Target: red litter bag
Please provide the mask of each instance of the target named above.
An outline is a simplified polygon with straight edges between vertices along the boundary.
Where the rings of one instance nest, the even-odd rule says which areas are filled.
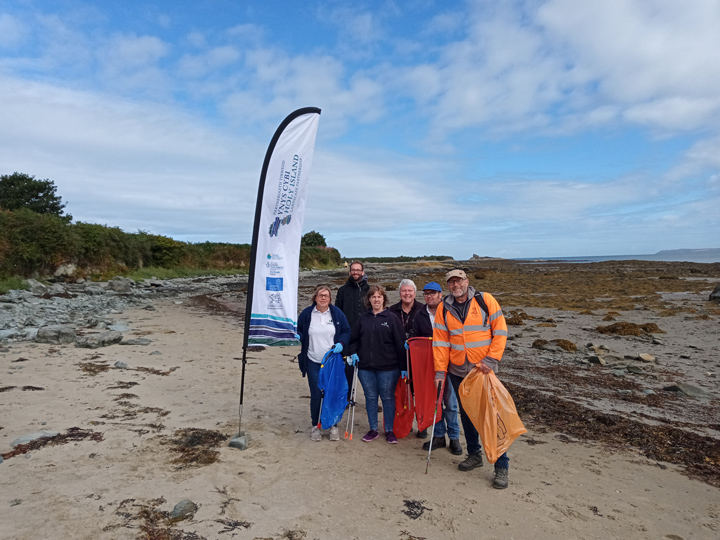
[[[393,430],[397,438],[404,438],[411,432],[415,413],[411,393],[407,379],[400,378],[398,382],[395,393],[395,414]]]
[[[459,388],[459,394],[464,410],[479,433],[488,461],[493,464],[510,446],[514,440],[522,434],[527,432],[519,417],[512,397],[493,372],[486,375],[480,370],[475,368],[465,377]]]
[[[419,337],[408,339],[410,358],[412,382],[415,400],[415,413],[417,417],[418,430],[421,431],[432,426],[434,414],[437,410],[436,422],[442,421],[442,407],[441,403],[436,404],[437,388],[434,381],[435,377],[435,372],[431,338]]]

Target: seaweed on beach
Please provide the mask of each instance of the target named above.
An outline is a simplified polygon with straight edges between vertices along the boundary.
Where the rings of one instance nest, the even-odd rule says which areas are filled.
[[[252,526],[251,522],[224,518],[220,519],[216,519],[215,522],[222,524],[225,528],[217,532],[221,534],[228,532],[233,532],[240,528],[248,529]]]
[[[24,391],[42,391],[46,388],[27,385],[25,386],[23,386],[22,389]]]
[[[107,387],[108,390],[115,389],[128,389],[139,384],[138,382],[128,381],[119,381],[113,386],[111,386]]]
[[[169,442],[172,451],[180,455],[171,461],[171,463],[183,466],[189,466],[193,465],[202,466],[214,463],[218,460],[219,452],[214,449],[227,439],[227,436],[218,431],[195,428],[187,428],[176,430]]]
[[[80,370],[92,376],[94,376],[98,374],[109,370],[110,366],[104,362],[80,362],[75,365],[79,366]]]
[[[650,459],[681,465],[686,475],[703,481],[716,487],[720,487],[720,441],[711,437],[701,435],[669,425],[648,425],[621,415],[592,410],[577,403],[512,383],[506,382],[505,386],[511,394],[520,415],[528,425],[538,424],[558,432],[580,439],[597,441],[619,449],[635,449]]]
[[[37,450],[49,445],[51,446],[86,440],[92,440],[96,442],[100,442],[104,439],[102,433],[90,430],[86,430],[76,427],[72,427],[64,434],[42,437],[24,444],[19,444],[9,452],[1,454],[3,459],[6,459],[32,451]]]
[[[167,370],[159,370],[155,368],[141,367],[133,368],[134,372],[135,371],[143,372],[157,375],[166,376],[180,368],[177,366],[171,368]]]
[[[409,499],[403,501],[405,508],[402,512],[412,519],[416,520],[421,517],[425,510],[432,510],[429,508],[424,506],[425,501],[421,501]]]
[[[628,322],[618,322],[607,326],[598,326],[595,330],[602,334],[609,334],[629,336],[636,336],[647,335],[653,333],[665,333],[654,323],[637,324]]]
[[[120,502],[114,514],[123,519],[119,524],[106,525],[102,530],[106,532],[120,528],[138,528],[142,532],[136,537],[140,540],[207,540],[206,538],[195,533],[174,528],[175,524],[182,520],[171,518],[169,512],[160,510],[156,507],[166,503],[165,498],[161,497],[156,499],[146,500],[127,499]]]
[[[17,387],[15,386],[3,386],[5,387],[0,387],[0,393],[5,392],[6,392],[15,388]]]

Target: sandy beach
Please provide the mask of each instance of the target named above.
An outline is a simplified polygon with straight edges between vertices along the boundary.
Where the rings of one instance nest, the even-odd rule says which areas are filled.
[[[425,475],[426,454],[414,434],[392,446],[380,440],[364,444],[359,437],[369,429],[361,391],[352,440],[310,442],[308,380],[301,378],[295,357],[299,347],[272,348],[248,353],[243,424],[253,440],[245,452],[226,446],[237,430],[242,346],[241,293],[154,301],[154,310],[132,309],[115,316],[130,327],[124,338],[148,338],[149,345],[114,345],[94,350],[26,342],[8,343],[0,354],[0,530],[1,539],[71,538],[84,539],[367,539],[558,539],[623,538],[685,540],[720,536],[720,306],[707,298],[720,279],[720,266],[665,263],[550,266],[481,261],[470,268],[472,285],[495,293],[512,325],[499,376],[512,392],[528,431],[511,446],[510,488],[502,491],[492,489],[492,465],[465,474],[456,468],[462,458],[442,449],[433,452],[429,472]],[[397,286],[398,276],[412,277],[419,286],[442,275],[443,267],[428,265],[378,265],[369,269],[370,281]],[[304,308],[314,283],[329,281],[335,290],[344,280],[342,271],[303,275],[299,306]],[[10,445],[16,438],[43,430],[58,433],[54,443],[19,452]],[[629,335],[597,331],[618,322],[641,326],[654,322],[660,330]],[[168,513],[185,498],[198,507],[185,519],[172,520]],[[669,389],[674,384],[688,385],[702,392],[697,396]]]

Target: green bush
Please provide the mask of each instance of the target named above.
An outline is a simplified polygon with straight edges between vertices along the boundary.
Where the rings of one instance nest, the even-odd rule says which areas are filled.
[[[60,264],[64,262],[69,254],[77,250],[77,239],[64,219],[52,214],[38,214],[27,209],[20,209],[15,211],[0,211],[0,276],[19,276],[26,277],[50,273]]]
[[[165,269],[175,277],[186,275],[247,273],[252,247],[248,244],[215,243],[207,242],[194,244],[178,241],[171,238],[142,231],[127,233],[116,227],[80,222],[69,224],[63,218],[50,214],[38,214],[26,209],[13,211],[0,210],[0,278],[14,276],[24,277],[50,275],[62,264],[73,263],[78,267],[75,277],[88,277],[92,279],[108,279],[114,276],[140,272],[145,267],[156,275],[162,273],[157,269]],[[324,247],[300,247],[300,265],[305,268],[334,267],[341,265],[341,258],[337,249]]]
[[[299,263],[301,268],[330,268],[339,266],[343,263],[338,249],[325,247],[301,247],[300,252]]]

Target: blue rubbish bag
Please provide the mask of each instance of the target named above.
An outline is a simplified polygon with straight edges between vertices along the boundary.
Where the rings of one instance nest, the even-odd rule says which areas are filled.
[[[348,386],[345,374],[345,363],[340,353],[333,353],[331,349],[324,357],[321,366],[319,374],[318,385],[319,389],[324,393],[320,417],[320,421],[322,429],[327,429],[339,423],[343,415],[348,403],[347,397],[348,391]]]

